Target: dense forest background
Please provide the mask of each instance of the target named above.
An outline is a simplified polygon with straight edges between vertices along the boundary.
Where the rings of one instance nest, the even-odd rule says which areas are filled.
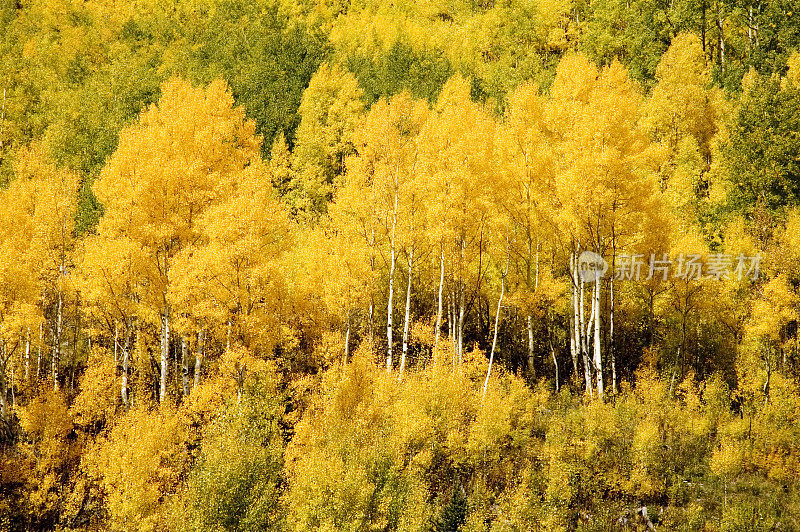
[[[103,0],[0,0],[0,530],[470,530],[800,530],[800,52],[800,14],[789,0],[509,0],[358,2],[287,0],[108,1]],[[583,250],[603,255],[610,264],[608,276],[584,283],[575,260]],[[623,265],[635,255],[643,260],[639,280]],[[649,267],[670,259],[670,276]],[[700,275],[687,274],[688,264],[702,259]]]

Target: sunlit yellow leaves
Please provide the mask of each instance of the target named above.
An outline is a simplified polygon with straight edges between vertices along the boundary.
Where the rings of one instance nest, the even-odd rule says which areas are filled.
[[[645,126],[654,137],[665,142],[674,150],[681,139],[687,135],[693,136],[703,155],[707,155],[711,138],[716,133],[718,117],[715,101],[720,96],[714,91],[707,89],[709,74],[700,40],[695,34],[681,34],[674,39],[670,47],[660,61],[655,74],[658,81],[647,104]]]
[[[299,110],[302,120],[297,130],[293,164],[296,173],[288,201],[296,209],[314,215],[324,212],[343,172],[346,158],[354,152],[354,136],[363,112],[362,91],[353,75],[342,70],[339,66],[322,64],[305,90]]]
[[[98,479],[106,494],[107,507],[110,514],[110,527],[114,530],[127,530],[150,531],[162,529],[165,525],[165,514],[164,507],[166,496],[175,493],[188,458],[183,442],[185,428],[179,424],[175,411],[168,409],[153,411],[137,408],[121,416],[108,436],[99,440],[94,448],[87,454],[85,467],[89,475]]]

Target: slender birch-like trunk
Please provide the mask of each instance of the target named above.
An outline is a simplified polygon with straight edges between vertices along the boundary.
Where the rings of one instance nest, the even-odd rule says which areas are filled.
[[[573,365],[574,375],[574,379],[579,379],[578,366],[579,347],[578,342],[578,332],[579,328],[578,311],[577,281],[575,263],[575,255],[571,254],[570,260],[571,282],[571,296],[572,310],[570,314],[570,348]]]
[[[10,387],[12,403],[12,409],[16,409],[16,399],[14,386],[15,380],[15,366],[13,358],[14,351],[13,350],[7,362],[10,366]]]
[[[552,342],[550,343],[551,355],[554,363],[555,373],[555,378],[556,392],[560,391],[559,372],[559,368],[557,359],[554,348]]]
[[[196,388],[199,384],[201,372],[201,368],[204,354],[204,334],[202,328],[197,332],[197,349],[195,361],[194,377],[194,381],[193,388]]]
[[[438,357],[437,352],[438,344],[440,335],[440,331],[442,323],[443,301],[442,302],[443,295],[444,275],[445,271],[444,258],[444,245],[442,241],[441,246],[440,271],[440,279],[438,295],[438,307],[436,324],[433,354],[434,357]]]
[[[527,316],[528,350],[528,372],[530,377],[533,378],[534,376],[534,345],[533,324],[532,317],[529,313]]]
[[[119,343],[118,338],[118,323],[115,319],[114,336],[114,362],[115,372],[119,365],[118,348]]]
[[[614,293],[614,279],[613,272],[610,281],[609,289],[610,305],[609,334],[609,343],[608,347],[611,360],[612,372],[612,393],[617,393],[618,389],[615,354],[614,343],[614,312],[615,308]]]
[[[40,323],[39,332],[39,341],[37,351],[37,367],[36,374],[37,382],[41,375],[42,350],[43,338],[43,325],[44,324]]]
[[[593,313],[594,317],[594,358],[598,394],[601,399],[604,394],[603,370],[601,346],[601,328],[600,295],[600,276],[598,275],[595,280],[594,300],[593,303],[594,309]]]
[[[499,322],[499,317],[502,301],[504,294],[504,278],[501,281],[501,293],[498,302],[496,313],[492,347],[490,354],[489,364],[483,388],[482,401],[486,393],[493,363],[496,346]]]
[[[374,346],[374,316],[375,302],[374,289],[371,289],[370,295],[369,316],[369,332],[371,343],[372,341]],[[375,265],[375,231],[373,226],[371,231],[370,250],[370,270],[374,277]]]
[[[348,313],[346,333],[344,343],[344,365],[348,364],[349,352],[349,347],[351,327],[349,313]]]
[[[583,280],[579,276],[577,268],[577,257],[576,259],[576,273],[577,279],[580,284],[579,309],[579,330],[578,332],[580,337],[579,341],[581,354],[584,366],[584,372],[586,388],[586,393],[593,397],[593,386],[591,376],[592,365],[589,359],[588,352],[588,347],[584,307],[584,297],[585,289]]]
[[[25,356],[25,362],[24,379],[26,383],[29,381],[30,371],[30,328],[28,325],[26,333]]]
[[[397,216],[398,195],[395,191],[390,248],[391,259],[389,277],[389,289],[387,309],[387,351],[386,366],[387,372],[391,372],[393,364],[392,358],[393,348],[393,335],[392,337],[393,314],[394,276],[396,264],[395,247],[395,239]]]
[[[3,93],[2,109],[0,112],[0,152],[3,148],[3,127],[5,122],[6,92],[7,89],[4,86]]]
[[[493,339],[488,368],[483,388],[482,401],[485,397],[492,368],[496,346],[499,323],[499,318],[502,302],[504,296],[505,278],[507,274],[509,265],[508,246],[507,247],[507,258],[506,269],[501,278],[501,291],[496,311]]]
[[[553,343],[550,329],[548,328],[548,341],[550,349],[552,359],[554,363],[555,375],[555,387],[557,392],[560,391],[560,382],[559,367],[558,362]]]
[[[592,292],[589,296],[590,300],[590,306],[591,310],[588,322],[586,323],[585,338],[586,352],[590,353],[592,348],[591,341],[593,337],[592,333],[593,329],[594,321],[596,316],[595,312],[594,299],[594,288],[592,285]],[[593,358],[590,358],[590,361],[593,361]]]
[[[129,403],[128,376],[129,372],[129,363],[130,341],[130,332],[126,332],[125,344],[122,350],[122,369],[121,396],[123,404],[127,407]],[[137,328],[135,335],[136,346],[138,345],[139,339],[139,333]]]
[[[716,5],[717,24],[718,32],[718,44],[720,64],[721,69],[724,74],[725,71],[725,42],[724,31],[723,29],[724,25],[722,16],[722,12],[720,8],[720,2],[721,1],[717,0]]]
[[[161,363],[160,382],[159,399],[160,403],[163,403],[166,397],[166,391],[168,375],[169,353],[169,342],[170,338],[169,323],[169,312],[167,308],[163,313],[161,323],[162,327],[161,336]]]
[[[188,358],[186,337],[183,335],[181,335],[181,362],[182,382],[183,396],[186,397],[189,395],[189,371]]]
[[[54,391],[58,391],[59,387],[58,378],[58,373],[60,358],[60,352],[62,321],[62,316],[63,296],[61,288],[59,286],[58,293],[58,302],[56,327],[54,331],[54,341],[52,361],[51,360]]]
[[[7,371],[6,348],[6,343],[4,339],[0,345],[0,363],[2,364],[2,368],[0,368],[0,419],[5,420],[7,419],[7,386],[6,375]]]
[[[453,365],[455,365],[456,342],[455,329],[456,324],[455,313],[455,292],[452,288],[448,292],[448,333],[453,350],[454,355],[453,358]]]
[[[463,276],[463,269],[465,249],[465,241],[462,233],[460,240],[460,250],[461,272],[458,285],[458,314],[457,337],[458,365],[461,366],[463,362],[463,326],[465,310],[465,292]]]
[[[459,367],[463,362],[463,327],[465,308],[465,304],[464,297],[465,299],[464,291],[463,287],[460,287],[458,324],[457,328],[458,332],[457,344],[458,352],[458,361]]]
[[[408,337],[410,321],[410,306],[411,298],[412,280],[413,262],[414,248],[412,243],[409,250],[408,265],[409,269],[408,274],[408,278],[406,299],[404,325],[403,336],[403,342],[401,360],[398,378],[402,378],[403,373],[406,362],[408,347]],[[412,224],[412,233],[413,231],[413,222]]]

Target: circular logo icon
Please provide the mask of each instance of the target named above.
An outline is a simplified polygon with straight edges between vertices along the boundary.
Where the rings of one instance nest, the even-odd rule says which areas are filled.
[[[583,282],[592,282],[603,277],[608,269],[608,263],[598,254],[591,251],[583,251],[579,257],[578,262],[578,274]]]

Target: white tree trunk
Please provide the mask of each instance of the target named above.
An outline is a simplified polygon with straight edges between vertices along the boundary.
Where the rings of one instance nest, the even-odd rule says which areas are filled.
[[[485,380],[483,390],[482,401],[485,396],[491,372],[496,348],[499,323],[499,319],[502,302],[504,295],[505,281],[508,271],[510,260],[509,247],[508,238],[507,241],[507,258],[505,270],[502,274],[501,281],[501,291],[496,312],[493,339],[489,362],[489,366],[487,370],[487,374]]]
[[[36,376],[37,380],[40,378],[41,374],[42,351],[43,337],[43,325],[44,324],[40,323],[39,332],[39,341],[37,351],[37,365]]]
[[[408,347],[408,337],[410,321],[410,307],[412,283],[413,259],[414,250],[413,245],[410,247],[408,265],[409,269],[408,274],[408,279],[405,310],[403,337],[403,342],[401,360],[398,378],[402,378],[403,373],[406,362]]]
[[[614,343],[614,312],[615,308],[614,293],[614,284],[613,273],[610,279],[610,288],[609,292],[610,302],[609,338],[609,347],[612,369],[612,393],[617,393],[618,389],[615,354]]]
[[[603,372],[601,345],[601,326],[600,291],[600,276],[598,275],[595,280],[593,308],[594,330],[594,358],[598,395],[602,398],[604,393]]]
[[[161,322],[162,327],[161,336],[161,365],[159,399],[160,403],[163,403],[166,397],[166,392],[168,375],[169,353],[169,315],[168,310],[165,310]]]
[[[570,269],[572,278],[571,285],[571,305],[572,307],[570,317],[571,324],[570,335],[570,349],[573,365],[574,375],[574,379],[579,379],[578,366],[578,358],[580,351],[578,343],[579,334],[578,303],[577,281],[575,263],[575,256],[573,253],[570,258]]]
[[[465,293],[463,277],[460,277],[458,285],[458,313],[457,340],[458,362],[459,366],[461,366],[463,362],[463,327],[465,308]],[[464,237],[462,234],[460,244],[460,252],[462,268],[463,266],[465,247],[465,242]]]
[[[129,403],[128,376],[129,370],[129,361],[130,341],[129,343],[130,334],[129,331],[126,335],[125,345],[122,350],[122,370],[121,395],[123,404],[127,407]],[[137,329],[135,336],[136,342],[138,346],[139,338],[139,334]]]
[[[389,285],[389,289],[387,309],[387,351],[386,366],[387,372],[391,372],[393,364],[392,358],[393,350],[393,338],[392,334],[393,314],[394,276],[396,264],[395,249],[395,238],[397,214],[398,196],[395,192],[390,248],[391,259],[390,260]]]
[[[58,295],[58,302],[56,327],[54,333],[54,341],[52,361],[52,370],[54,391],[58,391],[59,387],[58,378],[58,373],[60,358],[60,350],[62,321],[62,315],[63,295],[60,287],[59,286]]]
[[[463,362],[463,327],[465,308],[464,293],[463,286],[458,290],[460,291],[459,302],[459,310],[457,330],[458,332],[457,344],[458,354],[458,363],[460,367]]]
[[[204,334],[202,329],[200,329],[197,334],[197,342],[198,346],[195,360],[194,379],[193,387],[196,388],[199,384],[201,372],[201,368],[204,354]]]
[[[7,419],[7,386],[6,375],[7,371],[6,348],[5,340],[4,339],[0,345],[0,363],[3,367],[0,367],[0,417],[3,421]]]
[[[16,409],[16,400],[14,387],[15,377],[14,350],[12,352],[7,363],[10,365],[10,387],[12,402],[12,409]]]
[[[25,363],[24,378],[26,383],[28,382],[30,374],[30,328],[28,325],[26,334],[25,355]]]
[[[557,392],[560,391],[560,381],[559,368],[557,358],[551,336],[548,339],[552,358],[554,363],[555,373],[555,387]],[[550,334],[548,330],[548,336]]]
[[[369,317],[369,333],[371,342],[374,342],[374,313],[375,305],[374,290],[371,283],[370,294]],[[370,271],[372,275],[374,275],[375,267],[375,231],[373,226],[371,231],[370,250]]]
[[[344,343],[344,365],[348,364],[349,352],[349,347],[351,327],[349,315],[348,316],[346,333]]]
[[[579,312],[579,341],[581,354],[584,365],[584,370],[586,389],[586,393],[593,397],[593,386],[591,376],[592,363],[589,359],[588,352],[588,344],[586,336],[585,311],[584,297],[585,289],[583,280],[577,277],[578,282],[580,283]],[[578,274],[576,261],[576,276]]]
[[[497,307],[492,346],[490,354],[489,365],[483,388],[482,399],[485,398],[492,367],[493,363],[496,346],[499,323],[499,318],[502,302],[504,295],[504,288],[505,274],[501,279],[501,291]]]
[[[186,398],[189,394],[189,371],[188,358],[186,337],[183,335],[181,335],[181,371],[183,395]]]
[[[438,357],[437,351],[440,334],[440,331],[442,323],[443,301],[442,302],[443,295],[444,275],[445,271],[444,258],[444,246],[442,242],[441,248],[440,269],[440,279],[438,297],[438,307],[435,334],[433,354],[434,357]]]
[[[529,313],[527,316],[528,350],[528,372],[530,377],[533,378],[534,376],[534,343],[533,326],[532,317]]]
[[[455,366],[456,362],[456,355],[457,351],[456,346],[456,335],[455,331],[456,325],[455,298],[455,291],[451,289],[448,294],[448,332],[452,349],[452,365]]]

